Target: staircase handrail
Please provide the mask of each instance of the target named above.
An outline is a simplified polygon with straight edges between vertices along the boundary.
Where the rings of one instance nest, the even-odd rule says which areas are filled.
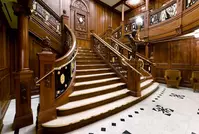
[[[124,56],[114,48],[111,46],[97,35],[98,34],[92,33],[90,34],[92,35],[97,39],[104,45],[108,48],[119,57],[121,58],[124,63],[137,73],[141,76],[143,76],[141,72],[140,72],[129,64],[130,63],[126,62],[130,60]]]
[[[120,46],[127,50],[127,51],[132,52],[131,48],[126,45],[125,44],[121,42],[117,39],[113,37],[108,38],[110,39],[116,43]],[[141,54],[137,52],[136,55],[136,56],[145,61],[149,63],[149,64],[153,64],[151,61]]]
[[[56,70],[57,70],[63,67],[64,66],[65,66],[72,62],[76,56],[78,51],[78,49],[76,49],[76,39],[75,35],[69,27],[65,24],[65,28],[63,29],[68,30],[71,35],[72,39],[72,44],[71,48],[66,54],[59,58],[55,61],[55,65],[54,68],[45,75],[40,78],[40,79],[36,81],[36,85],[37,84],[42,81],[42,80],[48,76],[53,72]]]

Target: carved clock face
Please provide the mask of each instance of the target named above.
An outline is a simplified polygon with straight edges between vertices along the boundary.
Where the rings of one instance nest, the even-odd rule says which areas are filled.
[[[78,19],[81,24],[82,24],[84,20],[83,19],[82,17],[78,17],[80,18]]]

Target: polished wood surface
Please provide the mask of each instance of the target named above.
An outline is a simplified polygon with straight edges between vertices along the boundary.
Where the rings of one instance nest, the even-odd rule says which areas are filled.
[[[157,43],[156,44],[152,44],[153,46],[154,61],[156,65],[155,77],[158,82],[165,82],[164,79],[164,73],[166,69],[176,69],[181,71],[182,79],[180,85],[183,86],[191,86],[190,80],[192,71],[195,71],[199,69],[199,61],[197,57],[199,56],[199,42],[197,39],[193,38],[189,38],[187,39],[183,39],[174,41]]]
[[[9,41],[10,37],[9,30],[8,31],[9,26],[7,24],[5,20],[5,16],[3,15],[1,9],[0,11],[0,132],[3,125],[3,118],[5,114],[9,104],[10,100],[10,93],[12,89],[12,74],[10,70],[11,68],[11,61],[10,63],[11,55],[11,51],[10,53],[11,45],[12,45],[10,39]]]

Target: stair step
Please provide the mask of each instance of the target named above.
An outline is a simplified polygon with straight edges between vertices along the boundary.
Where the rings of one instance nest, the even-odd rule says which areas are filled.
[[[91,74],[104,73],[109,73],[111,70],[111,68],[101,68],[97,69],[88,69],[76,70],[76,74],[77,76],[80,75],[86,75]]]
[[[147,80],[146,80],[142,82],[141,82],[140,86],[141,90],[143,90],[147,88],[148,87],[153,84],[153,79],[149,79]]]
[[[97,80],[101,79],[106,78],[116,77],[117,75],[113,72],[109,72],[111,73],[105,73],[97,74],[83,75],[76,76],[76,80],[74,81],[79,82],[86,81]]]
[[[92,88],[90,88],[82,90],[75,91],[71,94],[69,96],[69,101],[73,101],[87,98],[95,96],[104,94],[119,90],[124,89],[122,88],[126,88],[126,83],[118,82],[120,83],[111,84],[103,86]]]
[[[101,60],[101,58],[99,57],[92,57],[94,56],[90,57],[79,56],[75,58],[77,59],[76,60],[78,61],[81,60],[79,61],[84,60]]]
[[[93,56],[99,56],[95,53],[78,53],[77,56],[88,56],[86,57],[90,56],[88,57]]]
[[[120,77],[114,77],[110,78],[97,80],[88,81],[84,82],[76,82],[74,86],[74,90],[76,91],[77,90],[81,90],[89,88],[97,87],[102,86],[109,84],[111,84],[115,83],[120,82]]]
[[[68,103],[57,108],[58,115],[62,115],[60,116],[72,114],[85,110],[86,110],[102,105],[115,101],[119,99],[121,99],[129,95],[127,93],[130,91],[127,89],[122,89],[120,90],[109,93],[97,96],[96,96],[89,98],[84,99],[71,102]]]
[[[81,64],[83,65],[78,65],[76,66],[77,70],[84,69],[95,69],[102,68],[106,68],[110,67],[106,64]]]
[[[156,91],[159,85],[158,84],[156,85],[153,84],[153,88],[148,88],[148,90],[143,90],[142,93],[142,97],[136,97],[128,96],[124,98],[107,104],[94,108],[84,111],[70,115],[66,116],[56,117],[58,118],[48,122],[42,124],[42,128],[43,126],[45,134],[46,133],[62,133],[71,131],[78,128],[94,122],[119,112],[139,102],[151,94]]]
[[[95,64],[104,63],[104,61],[100,59],[101,60],[76,60],[77,65],[86,64],[92,64],[90,63]]]

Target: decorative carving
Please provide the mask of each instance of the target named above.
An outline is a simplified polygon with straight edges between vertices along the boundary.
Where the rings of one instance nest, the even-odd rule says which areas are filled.
[[[51,88],[51,85],[52,81],[51,80],[52,74],[49,75],[44,79],[45,83],[44,81],[45,85],[45,87],[50,88]],[[46,74],[50,72],[52,67],[52,65],[50,64],[45,64],[44,67],[44,74]]]
[[[20,85],[20,100],[21,104],[23,104],[27,102],[27,91],[28,87],[26,83],[25,82],[21,82]]]
[[[76,13],[76,18],[75,16],[76,20],[75,19],[76,26],[75,24],[76,30],[82,31],[86,31],[85,32],[87,31],[86,22],[86,16],[82,14],[78,13]]]
[[[60,18],[56,17],[58,16],[54,17],[55,15],[55,13],[53,13],[46,9],[48,9],[48,8],[44,6],[41,5],[44,5],[40,2],[39,4],[38,2],[34,0],[33,5],[31,11],[34,15],[36,17],[37,17],[52,29],[56,32],[56,33],[61,34],[61,25],[58,19]]]
[[[75,23],[74,27],[75,33],[77,38],[82,39],[87,39],[88,37],[88,7],[87,5],[89,4],[88,1],[84,0],[76,0],[72,2],[71,9],[73,12],[71,13],[74,13],[74,25]]]
[[[50,40],[47,36],[42,40],[44,41],[42,41],[44,46],[46,46],[41,50],[44,51],[51,51],[51,49],[52,45]]]
[[[77,8],[86,12],[87,12],[87,9],[85,5],[82,1],[83,0],[79,0],[75,1],[73,6]]]

